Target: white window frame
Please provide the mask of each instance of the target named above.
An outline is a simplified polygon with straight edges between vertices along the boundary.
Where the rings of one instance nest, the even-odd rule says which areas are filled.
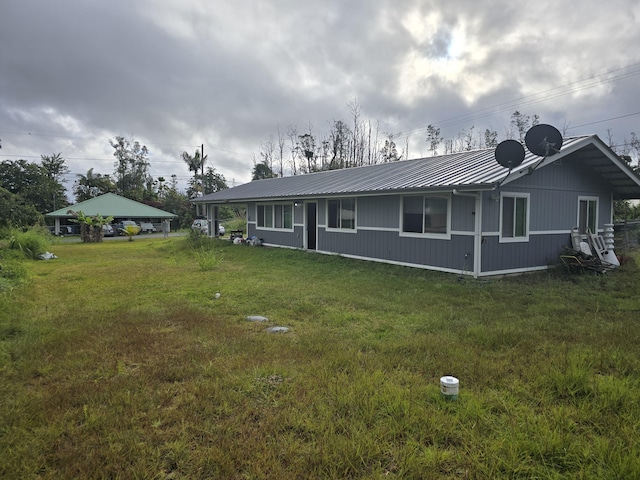
[[[411,195],[402,196],[400,200],[400,231],[399,235],[402,237],[426,238],[441,239],[445,239],[447,240],[451,238],[451,213],[452,207],[451,194],[445,193],[440,194],[436,193],[429,194]],[[445,199],[447,203],[446,222],[446,230],[442,233],[424,231],[425,201],[429,198],[440,198]],[[405,198],[408,197],[417,197],[422,198],[422,233],[416,232],[406,232],[404,225],[405,217],[404,212]]]
[[[275,203],[262,203],[256,204],[256,229],[262,230],[294,232],[294,207],[293,203],[285,202],[277,202]],[[289,228],[285,227],[285,207],[289,205],[291,216],[291,225]],[[280,207],[282,214],[282,227],[276,227],[277,219],[276,210]],[[260,218],[260,207],[262,207],[263,213],[263,218]],[[267,215],[267,210],[270,214],[268,219]]]
[[[500,226],[499,230],[500,234],[500,243],[528,242],[530,233],[530,193],[512,192],[503,192],[500,196],[500,209],[499,216]],[[526,207],[525,232],[525,236],[515,236],[516,226],[518,222],[516,214],[517,210],[516,207],[517,199],[522,198],[526,199]],[[504,236],[505,226],[503,224],[504,220],[504,199],[506,198],[514,199],[514,206],[512,223],[511,228],[513,232],[513,236]]]
[[[595,229],[590,233],[597,234],[597,231],[599,223],[599,197],[595,196],[578,196],[577,213],[577,217],[576,224],[580,229],[581,202],[595,202]],[[584,224],[587,224],[589,215],[587,210],[587,218]],[[583,234],[586,233],[586,227],[585,230],[579,232]],[[587,229],[590,225],[586,225]]]
[[[331,198],[326,200],[326,230],[328,231],[352,233],[357,233],[357,198],[353,197],[342,197],[340,198]],[[343,212],[342,203],[344,200],[353,201],[353,227],[344,227],[343,225],[346,219],[342,218],[341,212]],[[337,227],[330,227],[329,217],[330,213],[329,203],[339,201],[338,212],[338,217],[337,219],[340,225]]]

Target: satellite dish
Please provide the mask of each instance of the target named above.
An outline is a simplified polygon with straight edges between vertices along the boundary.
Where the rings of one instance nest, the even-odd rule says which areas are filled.
[[[563,139],[561,133],[553,126],[545,124],[540,124],[532,127],[525,135],[525,143],[528,149],[534,154],[538,156],[545,157],[554,155],[560,151],[563,143]]]
[[[519,142],[515,140],[504,140],[496,148],[494,153],[497,163],[506,168],[511,169],[515,168],[521,164],[525,157],[525,153],[524,146]]]

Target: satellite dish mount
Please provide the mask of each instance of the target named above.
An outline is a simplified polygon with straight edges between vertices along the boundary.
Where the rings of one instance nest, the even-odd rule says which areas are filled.
[[[536,170],[539,165],[548,157],[552,156],[558,153],[562,147],[563,141],[562,135],[555,127],[545,124],[534,125],[525,135],[525,145],[533,155],[544,157],[528,170],[529,174]],[[523,144],[515,140],[505,140],[497,146],[494,154],[497,163],[504,167],[509,169],[508,174],[496,186],[498,189],[501,185],[511,173],[512,169],[516,168],[524,161],[525,155],[525,150]]]

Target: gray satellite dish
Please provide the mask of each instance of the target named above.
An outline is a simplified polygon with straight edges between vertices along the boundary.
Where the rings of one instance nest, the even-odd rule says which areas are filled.
[[[494,153],[497,163],[510,170],[517,167],[523,162],[525,155],[524,146],[519,142],[515,140],[504,140],[496,148]]]
[[[540,124],[532,127],[525,135],[525,143],[528,149],[535,155],[545,157],[554,155],[560,151],[563,143],[563,139],[561,133],[553,126],[545,124]]]

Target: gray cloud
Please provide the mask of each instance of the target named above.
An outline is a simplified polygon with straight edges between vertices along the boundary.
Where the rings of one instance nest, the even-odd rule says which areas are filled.
[[[280,0],[264,2],[205,2],[198,0],[139,0],[106,2],[10,0],[3,8],[0,24],[0,135],[4,144],[0,158],[34,157],[61,151],[75,173],[113,171],[108,138],[129,134],[151,148],[152,174],[189,176],[179,156],[203,143],[215,168],[229,179],[247,182],[261,143],[290,125],[323,133],[334,119],[350,120],[347,104],[356,98],[365,117],[380,124],[380,131],[410,133],[411,154],[427,154],[424,130],[429,123],[441,127],[443,135],[451,137],[466,128],[491,128],[503,133],[514,110],[540,115],[542,121],[561,127],[593,124],[568,131],[573,134],[613,132],[618,142],[638,127],[638,115],[600,123],[595,122],[640,111],[637,89],[640,75],[639,30],[640,5],[633,0],[614,0],[605,7],[598,1],[588,0],[575,5],[548,1],[521,4],[504,0],[435,2],[414,0],[332,1],[317,3]]]

